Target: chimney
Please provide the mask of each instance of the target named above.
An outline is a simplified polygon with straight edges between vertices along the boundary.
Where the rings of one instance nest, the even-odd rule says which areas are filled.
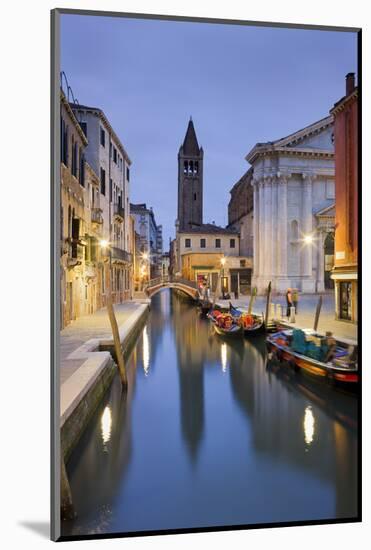
[[[354,90],[355,86],[355,73],[348,73],[346,76],[346,94],[347,96],[351,94]]]

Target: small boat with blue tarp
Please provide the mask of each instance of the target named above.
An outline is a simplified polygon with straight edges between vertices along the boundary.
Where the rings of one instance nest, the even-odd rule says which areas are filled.
[[[349,387],[356,386],[359,380],[357,346],[338,341],[329,332],[324,336],[311,329],[291,329],[281,331],[268,336],[266,342],[269,361],[287,362],[296,372],[301,372]]]

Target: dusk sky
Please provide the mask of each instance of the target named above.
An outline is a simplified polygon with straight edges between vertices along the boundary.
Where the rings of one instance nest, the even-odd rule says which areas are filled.
[[[199,143],[204,148],[204,222],[214,221],[220,225],[226,225],[230,189],[249,167],[244,157],[256,142],[271,141],[289,134],[328,115],[330,107],[345,94],[345,74],[356,71],[357,42],[356,33],[272,28],[168,21],[156,21],[95,16],[61,15],[61,68],[66,74],[75,96],[80,103],[102,108],[132,159],[131,179],[131,202],[144,202],[153,207],[157,223],[163,225],[164,250],[168,250],[169,236],[174,237],[177,211],[177,154],[184,137],[190,115],[193,119]]]

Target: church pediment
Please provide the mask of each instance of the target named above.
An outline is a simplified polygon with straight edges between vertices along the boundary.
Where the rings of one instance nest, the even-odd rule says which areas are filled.
[[[285,151],[291,155],[333,155],[334,151],[333,134],[333,116],[331,115],[290,135],[271,142],[261,143],[257,143],[245,157],[248,162],[253,163],[260,155],[285,154]]]
[[[283,147],[305,149],[310,148],[323,150],[328,149],[332,151],[334,148],[332,135],[333,133],[333,117],[331,115],[304,128],[284,138],[274,141],[273,144],[276,147]]]

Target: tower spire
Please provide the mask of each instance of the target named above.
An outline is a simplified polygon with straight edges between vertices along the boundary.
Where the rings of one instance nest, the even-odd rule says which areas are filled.
[[[190,117],[186,133],[183,144],[183,155],[199,155],[200,150],[197,139],[192,119],[192,117]]]

